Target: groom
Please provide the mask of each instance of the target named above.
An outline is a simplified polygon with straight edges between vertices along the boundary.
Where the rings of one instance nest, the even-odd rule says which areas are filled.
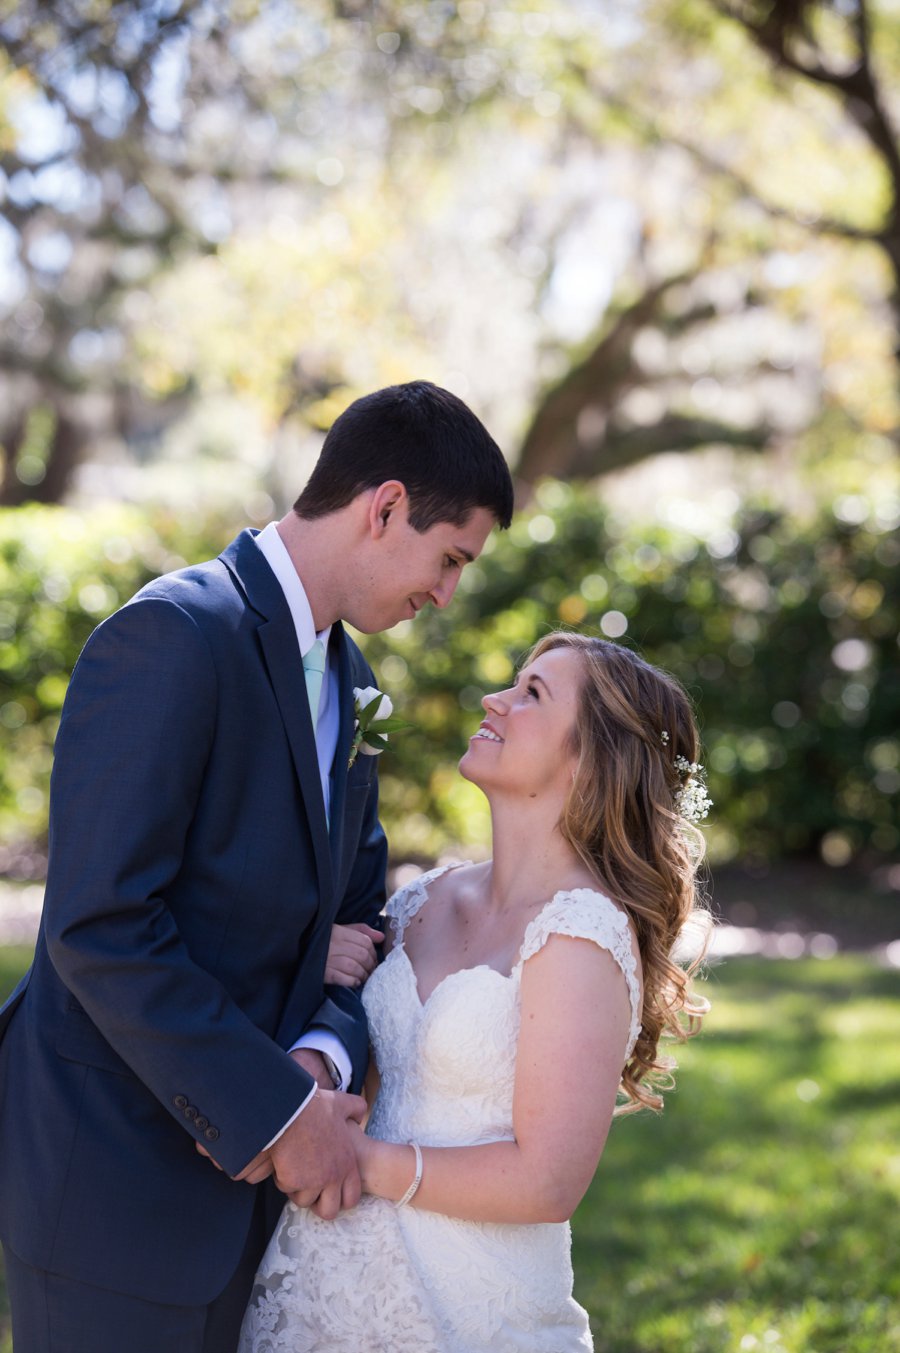
[[[0,1218],[17,1353],[228,1353],[233,1350],[252,1277],[285,1193],[330,1215],[357,1202],[360,1188],[346,1120],[361,1116],[367,1040],[359,994],[322,983],[332,923],[376,920],[384,899],[385,841],[377,819],[376,757],[349,758],[354,727],[353,688],[374,685],[373,675],[340,621],[372,634],[451,600],[463,566],[478,555],[492,526],[509,524],[513,490],[502,455],[478,419],[456,397],[424,381],[377,391],[351,405],[333,425],[312,476],[290,514],[260,533],[245,531],[216,560],[155,580],[93,633],[76,666],[59,729],[51,797],[50,857],[44,914],[33,966],[0,1013]]]

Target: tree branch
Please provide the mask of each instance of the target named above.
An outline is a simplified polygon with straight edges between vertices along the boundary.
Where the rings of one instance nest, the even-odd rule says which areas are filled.
[[[581,452],[578,424],[582,413],[592,409],[605,424],[617,394],[632,378],[634,366],[631,356],[631,344],[637,331],[655,316],[666,294],[671,290],[693,279],[695,273],[689,272],[665,280],[648,289],[637,301],[619,315],[582,361],[572,366],[560,382],[548,391],[539,404],[523,442],[517,469],[518,478],[526,486],[547,473],[563,478],[578,460]]]
[[[775,37],[775,30],[767,23],[756,23],[728,0],[708,0],[712,7],[722,16],[735,22],[747,32],[753,42],[778,65],[783,66],[797,76],[831,88],[839,94],[849,117],[854,121],[884,161],[894,188],[894,211],[900,196],[900,150],[897,143],[897,135],[881,97],[881,92],[871,64],[867,0],[857,0],[856,18],[850,22],[857,37],[858,59],[854,68],[843,72],[831,69],[822,62],[805,62],[789,51],[786,42]]]
[[[699,417],[669,415],[650,427],[612,429],[592,451],[588,473],[605,473],[633,465],[650,456],[670,452],[684,452],[717,445],[760,451],[767,447],[774,431],[766,425],[743,427]]]
[[[830,216],[819,216],[812,220],[787,207],[771,202],[746,178],[735,169],[719,160],[701,147],[692,142],[667,132],[663,133],[655,122],[595,79],[582,67],[573,67],[581,78],[603,102],[604,106],[612,108],[626,116],[645,139],[657,144],[674,146],[688,154],[707,171],[729,182],[744,196],[750,199],[768,216],[788,222],[807,232],[830,235],[853,242],[885,244],[885,231],[858,227]]]

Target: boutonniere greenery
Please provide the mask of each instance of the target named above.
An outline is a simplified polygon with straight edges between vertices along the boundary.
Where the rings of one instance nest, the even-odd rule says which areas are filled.
[[[348,769],[352,766],[358,753],[372,756],[381,754],[388,745],[388,735],[408,726],[393,716],[393,705],[389,696],[372,686],[364,688],[353,688],[355,721],[348,765]]]

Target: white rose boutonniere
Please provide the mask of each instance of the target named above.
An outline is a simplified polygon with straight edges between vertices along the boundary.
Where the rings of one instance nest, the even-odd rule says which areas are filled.
[[[405,727],[404,723],[393,717],[393,705],[389,696],[374,687],[353,689],[355,719],[354,734],[351,744],[348,769],[352,766],[359,752],[368,755],[380,755],[388,745],[388,735]]]

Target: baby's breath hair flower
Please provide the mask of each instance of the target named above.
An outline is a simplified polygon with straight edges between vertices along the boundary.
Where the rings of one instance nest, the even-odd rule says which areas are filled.
[[[678,812],[687,821],[695,824],[706,818],[713,804],[708,794],[704,778],[704,768],[700,763],[688,761],[686,757],[679,755],[674,758],[674,766],[685,782],[674,796]]]
[[[708,794],[705,782],[705,771],[701,763],[689,762],[685,756],[679,755],[673,759],[674,767],[684,782],[682,786],[674,795],[675,805],[680,816],[689,822],[695,824],[706,818],[713,804]],[[665,746],[670,745],[670,733],[664,729],[660,731],[660,741]]]

